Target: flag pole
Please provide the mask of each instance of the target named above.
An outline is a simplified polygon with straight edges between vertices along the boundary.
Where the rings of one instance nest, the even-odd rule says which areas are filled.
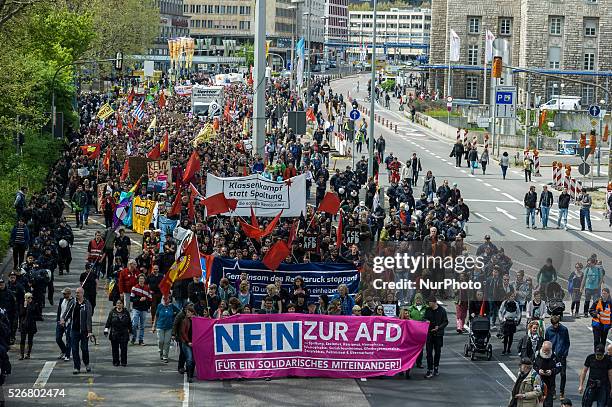
[[[448,69],[447,90],[446,94],[447,93],[446,97],[451,96],[451,88],[450,90],[451,84],[451,62],[452,44],[452,40],[451,36],[450,31],[447,30],[447,35],[449,48],[448,61]],[[451,123],[446,123],[449,124]]]

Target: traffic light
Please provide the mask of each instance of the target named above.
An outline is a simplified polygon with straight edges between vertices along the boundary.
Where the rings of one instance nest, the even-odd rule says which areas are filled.
[[[594,130],[592,130],[590,134],[589,143],[589,147],[592,149],[590,150],[595,150],[597,144],[596,139],[596,135]]]
[[[357,109],[358,108],[358,104],[356,100],[353,100],[352,105],[353,109]]]
[[[501,78],[502,74],[502,58],[501,56],[497,56],[493,58],[492,65],[492,77],[495,78]]]
[[[115,69],[119,71],[122,70],[123,60],[123,55],[120,51],[116,53],[115,64]]]
[[[582,148],[586,148],[586,135],[585,133],[581,133],[579,143],[579,147]]]

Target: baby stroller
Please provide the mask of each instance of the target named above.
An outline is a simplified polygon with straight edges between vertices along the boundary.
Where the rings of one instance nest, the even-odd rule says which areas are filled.
[[[547,311],[549,315],[558,315],[562,321],[562,319],[565,308],[565,305],[563,301],[564,297],[564,292],[561,286],[556,282],[552,282],[548,284],[546,289],[547,305]]]
[[[464,356],[468,357],[472,360],[476,360],[476,354],[486,354],[487,360],[491,360],[492,356],[492,346],[489,342],[491,337],[490,330],[490,322],[488,318],[483,316],[475,316],[470,323],[470,330],[467,342],[464,347]]]

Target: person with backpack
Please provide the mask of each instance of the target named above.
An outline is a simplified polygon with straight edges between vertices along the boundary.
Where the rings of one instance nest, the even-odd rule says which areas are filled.
[[[584,366],[579,376],[579,386],[578,391],[582,396],[582,407],[591,407],[595,402],[598,407],[602,407],[606,405],[606,401],[608,397],[608,384],[612,379],[612,363],[609,356],[605,354],[605,344],[598,344],[593,354],[588,355],[584,363]],[[588,379],[585,384],[586,377],[588,372]]]
[[[536,370],[534,370],[532,361],[528,358],[521,358],[519,373],[513,387],[508,407],[538,407],[540,399],[543,393],[542,386],[542,380]]]
[[[561,364],[553,350],[553,344],[549,341],[544,341],[539,351],[537,352],[534,363],[534,368],[541,378],[542,382],[545,386],[543,403],[543,407],[553,407],[553,395],[555,394],[556,380],[556,375],[561,371]]]

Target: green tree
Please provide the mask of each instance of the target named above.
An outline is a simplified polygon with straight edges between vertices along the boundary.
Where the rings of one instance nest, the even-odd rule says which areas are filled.
[[[240,47],[236,50],[236,56],[245,58],[246,62],[246,66],[254,66],[254,45],[250,44],[247,44]]]

